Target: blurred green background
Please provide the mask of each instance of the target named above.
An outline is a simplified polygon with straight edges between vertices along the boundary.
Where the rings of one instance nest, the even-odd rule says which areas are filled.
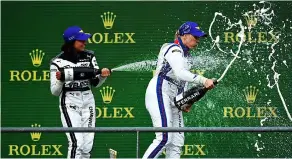
[[[288,111],[292,112],[291,87],[292,77],[290,67],[292,63],[291,50],[291,2],[274,2],[270,3],[246,2],[218,2],[213,1],[201,2],[145,2],[141,1],[133,2],[87,2],[1,2],[1,11],[2,15],[1,32],[2,59],[1,68],[2,106],[1,110],[2,122],[2,127],[29,127],[36,124],[42,127],[61,127],[60,114],[58,106],[58,98],[50,94],[48,71],[50,60],[60,53],[60,48],[63,42],[62,33],[68,26],[79,25],[84,31],[94,35],[92,40],[88,41],[87,48],[94,51],[100,67],[107,67],[112,68],[126,64],[146,60],[156,60],[160,47],[164,43],[173,41],[175,31],[184,21],[195,21],[199,23],[201,29],[212,35],[202,40],[197,49],[192,52],[194,59],[194,70],[200,71],[205,76],[211,78],[219,78],[233,57],[229,50],[237,51],[239,43],[236,39],[236,33],[240,31],[239,25],[228,29],[228,20],[221,16],[213,17],[217,11],[230,19],[230,23],[237,23],[240,19],[245,27],[246,40],[242,45],[239,56],[219,85],[211,91],[199,102],[194,105],[192,111],[183,115],[186,127],[197,127],[212,126],[216,127],[241,126],[292,126],[280,98],[276,86],[268,88],[269,80],[273,84],[274,73],[271,68],[276,60],[274,69],[280,74],[279,87],[287,105]],[[128,71],[114,72],[102,87],[93,90],[96,100],[97,118],[96,127],[134,127],[139,126],[148,127],[152,126],[151,120],[144,103],[145,90],[152,76],[152,70],[146,71]],[[185,145],[183,149],[182,157],[187,158],[253,157],[292,157],[292,133],[186,133]],[[36,134],[37,141],[33,141],[30,133],[3,133],[1,143],[1,157],[6,158],[65,158],[67,153],[67,139],[64,133],[46,133]],[[108,149],[111,148],[118,151],[118,157],[131,158],[136,157],[136,133],[96,133],[92,157],[109,157]],[[110,104],[104,104],[99,90],[106,86],[114,87],[115,93]],[[154,133],[141,133],[140,158],[154,138]],[[34,64],[29,53],[36,49],[41,50],[45,53],[39,67]],[[105,12],[111,12],[117,17],[106,29],[101,17]],[[219,36],[220,47],[225,53],[216,48],[211,49],[213,43],[211,37],[215,38]],[[114,109],[120,109],[123,118],[114,117]],[[249,12],[256,16],[247,18],[244,13]],[[126,116],[126,109],[131,109],[131,115]],[[250,86],[259,92],[255,94],[250,90]],[[269,58],[272,52],[272,48],[276,49],[273,55]],[[254,28],[248,29],[250,23]],[[278,42],[274,37],[279,35]],[[246,97],[252,101],[248,103]]]

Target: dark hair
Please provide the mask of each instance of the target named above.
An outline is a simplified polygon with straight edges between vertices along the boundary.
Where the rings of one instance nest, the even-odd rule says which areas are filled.
[[[71,41],[69,42],[65,42],[61,47],[61,51],[63,51],[66,58],[71,61],[76,61],[77,59],[77,53],[74,47],[74,45],[75,41]]]
[[[61,51],[63,51],[65,53],[69,53],[73,51],[74,51],[74,42],[76,41],[71,41],[69,42],[65,42],[61,47]]]

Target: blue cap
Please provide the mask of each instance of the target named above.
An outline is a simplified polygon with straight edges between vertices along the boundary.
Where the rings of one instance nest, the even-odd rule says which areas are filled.
[[[182,36],[186,34],[190,34],[197,37],[206,37],[207,35],[207,34],[200,30],[200,29],[197,23],[188,21],[189,22],[186,22],[179,27],[179,35],[181,35]]]
[[[67,42],[77,40],[86,40],[91,37],[91,34],[87,33],[84,33],[82,29],[80,27],[76,26],[71,26],[69,27],[64,31],[63,35],[63,39]]]

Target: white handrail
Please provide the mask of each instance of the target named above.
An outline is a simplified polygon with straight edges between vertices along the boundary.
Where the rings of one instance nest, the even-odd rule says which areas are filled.
[[[68,127],[70,128],[64,127],[1,127],[1,132],[138,132],[191,132],[292,132],[292,127],[96,127],[92,128],[76,127]]]
[[[15,133],[18,132],[52,132],[56,133],[65,132],[136,132],[137,134],[136,153],[136,157],[139,158],[139,133],[142,132],[292,132],[292,127],[96,127],[92,128],[76,127],[68,127],[70,128],[64,127],[1,127],[1,132],[11,132]]]

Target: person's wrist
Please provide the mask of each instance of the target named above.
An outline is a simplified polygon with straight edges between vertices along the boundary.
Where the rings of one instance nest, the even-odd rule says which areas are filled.
[[[65,83],[63,81],[59,80],[57,80],[57,84],[59,85],[63,85]]]
[[[102,79],[106,79],[107,77],[108,76],[104,76],[100,75],[101,80]]]
[[[205,84],[208,79],[209,78],[203,77],[205,76],[198,75],[199,80],[202,85],[206,85]]]

